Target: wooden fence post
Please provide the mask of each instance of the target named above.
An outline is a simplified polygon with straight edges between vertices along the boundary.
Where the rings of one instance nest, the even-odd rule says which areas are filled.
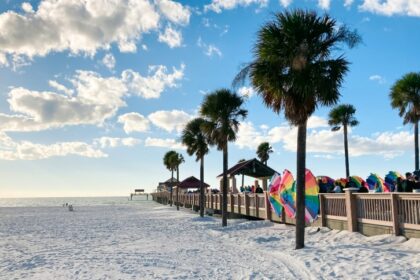
[[[357,216],[356,201],[355,197],[352,193],[358,190],[357,188],[347,188],[346,187],[345,192],[346,209],[347,215],[348,231],[352,232],[356,232],[358,231],[357,220]]]
[[[325,203],[325,199],[323,194],[319,194],[320,208],[321,223],[321,227],[325,227],[327,226],[326,222],[326,218]]]
[[[269,200],[268,193],[267,191],[264,191],[265,199],[265,207],[266,215],[266,219],[271,221],[271,205]]]
[[[393,227],[393,231],[396,236],[400,235],[399,221],[398,204],[398,195],[393,193],[391,193],[391,203],[392,217]]]
[[[256,217],[259,217],[259,208],[258,201],[259,203],[259,198],[257,193],[255,193],[254,201],[255,207],[255,213]]]
[[[250,210],[249,212],[250,208],[249,210],[250,202],[249,204],[250,198],[248,194],[245,194],[245,211],[247,216],[251,215],[250,214]]]
[[[233,193],[230,194],[231,198],[231,210],[230,208],[232,214],[233,212],[234,214],[234,209],[235,205],[234,201],[234,197]]]

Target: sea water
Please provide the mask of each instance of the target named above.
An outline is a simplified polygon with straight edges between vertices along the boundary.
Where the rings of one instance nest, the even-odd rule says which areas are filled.
[[[31,198],[0,198],[0,207],[50,207],[61,206],[67,203],[76,207],[79,206],[96,206],[119,205],[131,205],[146,200],[146,197],[144,196],[133,197],[133,200],[131,201],[128,196],[120,196],[116,197],[53,197]],[[149,201],[151,198],[149,195]]]

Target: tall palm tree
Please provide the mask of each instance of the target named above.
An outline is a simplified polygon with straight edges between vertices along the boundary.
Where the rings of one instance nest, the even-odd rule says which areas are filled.
[[[176,165],[177,177],[177,182],[179,182],[179,167],[184,161],[185,163],[184,156],[183,158],[182,154],[176,153],[173,159],[175,167]],[[178,186],[176,190],[177,210],[179,210],[179,205],[178,201],[179,197],[179,188]]]
[[[332,125],[332,131],[339,131],[343,126],[344,136],[345,162],[346,170],[346,179],[350,176],[349,166],[348,143],[348,127],[358,126],[359,122],[354,116],[356,111],[355,107],[350,104],[343,104],[338,106],[337,106],[330,111],[329,116],[329,120],[328,122],[331,127]]]
[[[227,198],[228,184],[227,177],[228,155],[228,142],[236,140],[236,136],[239,126],[239,119],[244,119],[247,115],[247,110],[242,108],[244,101],[238,94],[227,89],[219,89],[206,96],[201,106],[200,111],[201,115],[207,120],[203,125],[203,129],[212,145],[216,145],[218,149],[223,151],[223,173],[222,222],[222,226],[227,226]]]
[[[173,174],[176,169],[176,164],[175,160],[176,158],[177,152],[172,150],[173,151],[169,151],[164,155],[163,160],[163,162],[166,168],[170,171],[171,171],[170,188],[170,206],[172,206],[173,194],[173,178],[174,180]]]
[[[390,94],[391,102],[392,107],[399,110],[399,114],[403,119],[404,124],[410,123],[414,125],[415,151],[415,170],[419,170],[419,128],[418,124],[420,117],[420,72],[412,72],[405,75],[400,79],[392,86]]]
[[[343,44],[353,48],[361,39],[356,32],[352,32],[344,25],[338,25],[336,21],[327,15],[319,16],[313,11],[294,10],[275,14],[273,19],[262,26],[257,35],[257,41],[254,47],[254,60],[245,66],[234,79],[234,85],[244,81],[248,76],[256,92],[263,98],[263,102],[276,113],[283,111],[287,120],[293,125],[297,126],[297,146],[296,229],[296,249],[304,248],[305,178],[306,144],[306,133],[307,121],[319,105],[328,106],[336,104],[340,96],[339,90],[345,74],[348,70],[348,61],[342,56],[333,57]]]
[[[200,216],[204,217],[205,196],[204,189],[204,157],[209,151],[208,142],[207,138],[202,129],[203,125],[206,121],[202,118],[196,118],[188,122],[183,131],[181,136],[182,142],[187,148],[187,152],[190,156],[195,155],[196,157],[196,161],[200,161]]]
[[[269,154],[273,152],[273,150],[269,143],[267,142],[262,142],[258,147],[256,152],[257,156],[260,160],[262,162],[266,165],[269,158]]]

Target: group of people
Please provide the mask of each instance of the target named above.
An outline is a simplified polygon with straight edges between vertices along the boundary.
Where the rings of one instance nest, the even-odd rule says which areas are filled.
[[[405,173],[405,179],[398,177],[395,182],[395,184],[389,184],[385,183],[388,187],[390,192],[420,192],[420,177],[409,172]],[[358,188],[357,192],[362,193],[368,193],[369,190],[366,184],[359,187],[355,182],[349,179],[343,181],[344,179],[334,181],[334,185],[323,191],[322,192],[320,188],[320,192],[335,193],[343,193],[345,188]],[[319,185],[323,184],[322,183],[319,178],[318,181]]]
[[[262,188],[261,188],[258,184],[256,188],[253,184],[252,186],[241,186],[240,188],[240,192],[243,193],[262,193],[264,192]]]
[[[395,191],[400,192],[407,192],[420,191],[420,177],[409,172],[408,171],[405,175],[405,179],[399,178],[397,178],[397,181]]]

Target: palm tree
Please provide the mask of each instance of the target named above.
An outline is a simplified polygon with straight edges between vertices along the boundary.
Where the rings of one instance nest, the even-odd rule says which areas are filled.
[[[339,91],[349,63],[343,56],[333,57],[343,44],[353,48],[361,39],[356,32],[352,32],[344,25],[338,25],[336,21],[327,15],[319,16],[313,11],[294,10],[275,14],[274,19],[263,25],[257,35],[257,41],[254,47],[254,60],[244,67],[235,78],[233,84],[237,85],[249,77],[253,87],[262,98],[265,105],[278,113],[283,110],[287,120],[293,125],[297,126],[297,142],[296,223],[296,249],[304,248],[304,238],[305,184],[306,134],[307,120],[312,115],[319,105],[330,106],[338,102],[340,95]]]
[[[206,96],[201,106],[200,111],[201,115],[207,120],[203,125],[203,129],[209,140],[210,144],[216,145],[218,149],[223,151],[223,185],[222,222],[222,226],[227,226],[227,198],[228,184],[227,177],[228,155],[228,142],[236,140],[236,136],[239,126],[239,118],[244,119],[247,115],[247,111],[242,108],[244,101],[238,94],[227,89],[219,89]]]
[[[175,167],[176,165],[177,177],[177,182],[179,182],[179,166],[184,162],[185,162],[184,158],[183,158],[182,154],[176,153],[173,159]],[[179,205],[178,201],[179,197],[179,188],[178,186],[176,190],[177,210],[179,210]]]
[[[204,157],[209,151],[208,142],[207,138],[202,129],[203,125],[206,121],[202,118],[196,118],[187,123],[184,129],[181,136],[182,142],[187,148],[187,152],[190,156],[195,155],[196,157],[196,161],[200,161],[200,216],[204,217],[205,196],[204,189]]]
[[[166,168],[170,171],[171,171],[170,188],[170,206],[172,206],[173,194],[172,196],[173,186],[173,174],[176,169],[176,164],[175,160],[176,158],[177,152],[172,150],[173,151],[169,151],[165,154],[163,158],[163,162]]]
[[[420,72],[412,72],[405,75],[392,86],[390,94],[391,102],[392,107],[399,110],[399,114],[403,119],[404,124],[410,123],[414,125],[415,151],[415,170],[419,170],[419,139],[418,135],[419,131],[418,123],[420,118]]]
[[[267,142],[262,142],[258,147],[256,152],[257,156],[260,160],[262,162],[266,165],[269,158],[269,154],[273,152],[273,150],[269,143]]]
[[[348,127],[358,126],[359,122],[354,115],[356,111],[355,107],[350,104],[342,104],[332,109],[329,114],[329,120],[328,122],[331,127],[332,125],[332,131],[339,131],[343,126],[344,136],[345,162],[346,168],[346,178],[350,177],[349,167],[348,144]]]

